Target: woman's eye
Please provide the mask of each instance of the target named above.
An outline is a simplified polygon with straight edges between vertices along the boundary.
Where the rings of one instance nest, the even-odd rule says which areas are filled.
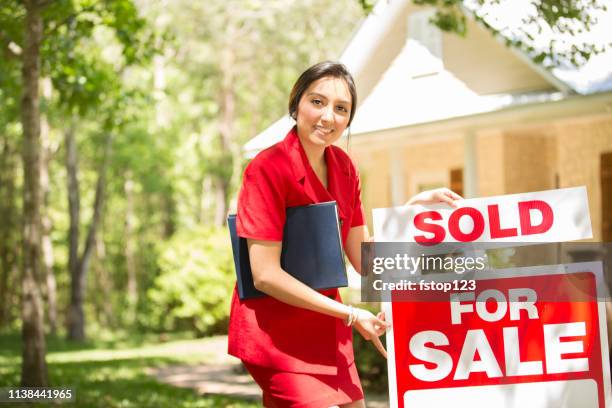
[[[343,106],[338,106],[337,109],[343,112],[348,112],[347,108],[346,108]]]
[[[316,105],[320,105],[322,103],[321,100],[317,99],[313,99],[312,102],[312,103]]]

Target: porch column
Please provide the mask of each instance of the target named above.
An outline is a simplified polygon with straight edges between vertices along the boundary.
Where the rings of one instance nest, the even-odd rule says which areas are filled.
[[[464,198],[473,198],[478,196],[478,179],[477,158],[478,160],[476,135],[474,131],[468,130],[464,137],[464,154],[463,177],[463,187],[464,189],[463,194]]]
[[[404,193],[404,174],[402,153],[402,149],[392,148],[388,150],[389,160],[389,170],[391,194],[391,204],[394,206],[400,206],[404,204],[406,200]]]

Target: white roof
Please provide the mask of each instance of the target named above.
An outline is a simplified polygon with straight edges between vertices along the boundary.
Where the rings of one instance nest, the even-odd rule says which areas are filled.
[[[288,132],[294,125],[295,121],[287,114],[267,128],[257,136],[251,139],[243,146],[243,150],[247,158],[252,158],[260,151],[282,140]]]

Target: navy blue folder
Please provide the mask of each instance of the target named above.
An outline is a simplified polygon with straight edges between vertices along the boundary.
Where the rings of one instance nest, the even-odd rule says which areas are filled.
[[[286,209],[286,222],[284,227],[281,257],[281,267],[290,274],[313,289],[323,289],[345,287],[348,283],[341,240],[336,202],[328,202],[296,207],[290,207]],[[228,227],[230,232],[239,297],[245,299],[261,297],[266,295],[254,287],[246,239],[238,236],[236,230],[236,215],[228,215]]]

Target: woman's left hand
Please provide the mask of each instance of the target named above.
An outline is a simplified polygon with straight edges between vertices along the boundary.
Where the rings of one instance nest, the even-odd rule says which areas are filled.
[[[418,204],[423,205],[445,203],[449,205],[454,208],[457,207],[456,201],[464,199],[460,195],[447,188],[437,188],[439,189],[427,190],[419,193],[411,198],[405,205],[414,205]]]

